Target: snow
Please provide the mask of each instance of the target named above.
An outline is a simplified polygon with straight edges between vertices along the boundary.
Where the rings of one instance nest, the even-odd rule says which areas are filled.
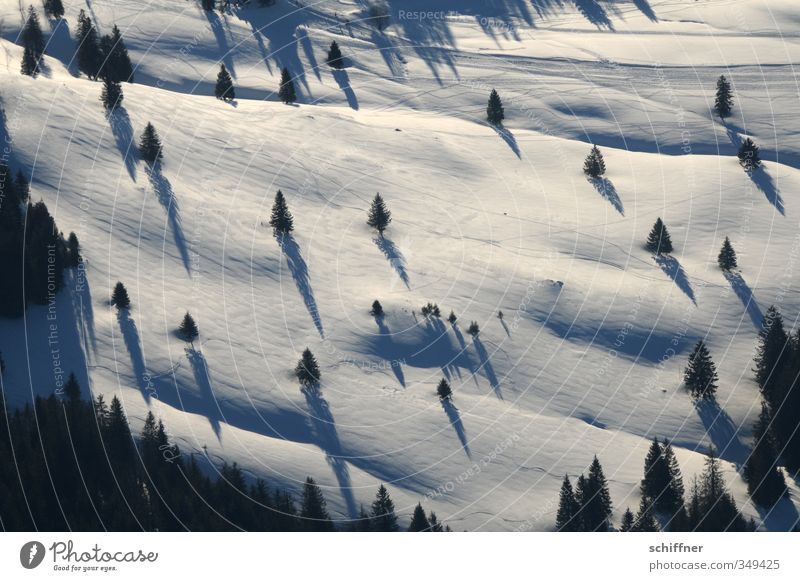
[[[792,328],[800,310],[796,285],[800,245],[794,192],[800,190],[800,117],[797,113],[800,23],[793,0],[625,1],[389,2],[395,22],[381,35],[360,19],[361,3],[330,0],[246,7],[206,16],[194,2],[100,0],[66,6],[70,33],[53,22],[45,72],[35,80],[19,75],[21,6],[4,0],[0,4],[0,90],[15,167],[33,168],[32,198],[45,200],[63,231],[78,233],[87,265],[58,297],[54,321],[46,307],[29,309],[24,320],[0,322],[0,348],[8,365],[4,388],[12,404],[56,389],[51,326],[55,323],[60,367],[105,397],[120,396],[136,430],[149,409],[162,417],[184,453],[207,453],[215,462],[236,461],[252,474],[297,491],[308,474],[319,482],[336,517],[354,516],[384,482],[405,518],[419,500],[457,530],[547,530],[552,528],[561,478],[583,472],[597,453],[609,478],[617,521],[627,506],[636,507],[644,455],[653,437],[674,439],[687,486],[711,444],[719,449],[736,502],[765,529],[785,529],[797,517],[798,487],[791,481],[792,499],[767,516],[749,503],[739,474],[760,400],[751,369],[760,314],[776,303]],[[118,24],[136,66],[136,84],[124,86],[124,107],[108,120],[99,101],[100,84],[76,76],[71,41],[80,7],[106,32]],[[679,384],[688,351],[703,337],[720,369],[719,407],[694,406]],[[163,170],[154,174],[133,156],[132,146],[149,120],[166,144]],[[266,225],[276,189],[283,189],[295,218],[296,234],[281,248]],[[302,393],[291,371],[307,345],[321,362],[321,393]],[[665,220],[677,250],[658,265],[642,244],[658,216]],[[735,116],[723,124],[711,114],[715,79],[724,72],[735,86]],[[761,145],[765,171],[749,179],[733,156],[744,134]],[[394,217],[383,241],[366,227],[366,210],[376,191],[382,193]],[[580,170],[590,142],[601,146],[609,170],[604,184],[590,184]],[[740,278],[725,279],[715,257],[726,234],[739,254]],[[220,61],[232,71],[238,99],[231,105],[212,98]],[[276,93],[283,65],[298,77],[299,106],[279,104]],[[497,88],[507,111],[504,131],[484,123],[489,89]],[[126,283],[133,305],[130,318],[119,318],[107,300],[117,279]],[[429,300],[458,315],[458,325],[423,322],[418,309]],[[192,350],[173,333],[187,309],[199,323],[200,339]],[[423,6],[462,14],[424,22],[397,19],[398,12]],[[334,75],[323,62],[328,44],[335,38],[352,66]],[[443,375],[454,385],[453,406],[441,405],[434,388]],[[377,297],[388,314],[380,325],[367,313]],[[482,328],[475,341],[465,331],[472,319]]]

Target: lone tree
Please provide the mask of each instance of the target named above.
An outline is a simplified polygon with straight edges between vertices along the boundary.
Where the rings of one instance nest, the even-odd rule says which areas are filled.
[[[376,299],[372,304],[372,308],[370,312],[374,317],[378,318],[383,317],[384,313],[383,307],[380,302]]]
[[[647,250],[656,254],[665,254],[673,251],[673,247],[670,236],[666,227],[661,218],[658,217],[648,237],[645,247]]]
[[[344,68],[344,62],[342,54],[340,49],[335,40],[331,44],[328,52],[326,61],[329,66],[336,69],[340,69]]]
[[[437,386],[437,394],[442,401],[450,400],[452,397],[452,390],[447,380],[443,378]]]
[[[119,82],[115,82],[108,78],[104,79],[101,94],[101,99],[107,111],[113,111],[119,106],[120,106],[123,100],[123,93],[122,88]]]
[[[578,515],[580,508],[568,476],[569,475],[565,475],[561,488],[559,498],[559,504],[556,516],[556,530],[560,532],[574,532],[580,530],[580,523]]]
[[[690,354],[688,364],[684,373],[684,384],[694,398],[713,399],[717,386],[718,375],[709,351],[701,339],[695,346],[693,352]]]
[[[307,387],[313,387],[319,384],[321,377],[320,369],[314,356],[307,347],[303,352],[301,357],[296,366],[295,370],[295,374],[302,386]]]
[[[198,338],[199,334],[198,328],[192,316],[187,311],[179,327],[178,332],[182,339],[191,343]]]
[[[493,89],[490,94],[487,107],[487,119],[490,124],[495,125],[500,125],[505,118],[503,105],[498,93]]]
[[[466,333],[470,334],[473,338],[478,336],[476,335],[478,335],[480,331],[478,323],[476,321],[472,321],[469,326]]]
[[[376,229],[382,237],[384,231],[391,222],[391,213],[388,209],[383,199],[379,193],[377,193],[371,204],[368,214],[367,224],[371,227]]]
[[[140,140],[139,151],[142,159],[151,165],[154,165],[162,160],[162,145],[155,129],[152,123],[148,122],[143,132]]]
[[[593,178],[598,178],[606,173],[606,168],[603,156],[599,149],[595,144],[593,146],[585,160],[583,173]]]
[[[44,7],[45,13],[49,16],[57,19],[61,19],[65,13],[63,4],[61,0],[44,0]]]
[[[226,102],[229,102],[235,99],[235,91],[232,79],[224,64],[222,64],[219,71],[215,87],[215,97]]]
[[[739,163],[748,173],[758,169],[761,165],[761,160],[759,154],[759,149],[752,139],[748,137],[742,143],[739,149],[738,154]]]
[[[284,67],[281,72],[281,76],[279,92],[279,97],[283,103],[287,104],[294,103],[297,99],[297,97],[293,81],[290,75],[288,68]]]
[[[23,53],[20,69],[21,74],[35,78],[40,72],[39,60],[35,57],[33,52],[29,47],[25,47]]]
[[[786,494],[787,490],[783,475],[778,468],[778,455],[774,438],[770,428],[772,421],[768,406],[762,401],[761,413],[753,428],[753,448],[744,465],[744,477],[748,485],[748,492],[757,505],[766,508],[771,508]]]
[[[737,268],[737,263],[736,254],[728,237],[726,236],[718,256],[718,265],[722,270],[727,271]]]
[[[274,229],[275,233],[287,234],[293,231],[293,217],[289,209],[285,198],[280,189],[276,194],[271,214],[269,225]]]
[[[130,301],[129,296],[125,287],[122,282],[117,282],[112,293],[111,301],[113,305],[117,307],[117,309],[126,309],[130,307]]]
[[[718,115],[722,118],[730,116],[732,111],[733,103],[732,91],[730,83],[723,74],[721,75],[717,82],[715,105],[715,109]]]

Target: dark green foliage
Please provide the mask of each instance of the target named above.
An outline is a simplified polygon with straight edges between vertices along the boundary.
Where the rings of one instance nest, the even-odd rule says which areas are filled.
[[[158,135],[152,123],[148,122],[143,132],[140,140],[139,151],[143,160],[152,165],[161,161],[163,154],[162,145]]]
[[[115,82],[107,78],[104,79],[101,94],[101,99],[107,111],[112,111],[121,105],[124,97],[123,96],[122,88],[119,82]]]
[[[336,41],[333,41],[330,46],[327,56],[326,60],[327,64],[333,68],[340,69],[344,68],[344,62],[342,54],[340,49]]]
[[[503,105],[498,93],[493,89],[490,94],[487,106],[487,119],[490,124],[495,125],[500,125],[505,118]]]
[[[288,208],[288,204],[280,189],[276,194],[272,210],[269,224],[274,230],[276,234],[289,234],[293,229],[293,217]]]
[[[320,489],[312,478],[308,477],[304,485],[301,504],[300,516],[304,530],[318,532],[326,532],[333,531],[334,527],[326,508],[326,502]]]
[[[185,341],[192,343],[199,337],[199,330],[192,316],[187,311],[178,329],[179,336]]]
[[[21,74],[35,78],[40,72],[39,62],[29,47],[24,48],[20,69]]]
[[[565,475],[561,488],[559,498],[559,504],[556,517],[556,530],[560,532],[572,532],[580,530],[581,524],[579,517],[580,507],[577,500],[570,481],[568,475]]]
[[[130,307],[130,301],[128,293],[125,287],[122,282],[117,282],[113,290],[112,294],[111,303],[117,307],[117,309],[126,309]]]
[[[379,193],[376,193],[369,210],[367,224],[378,231],[381,235],[391,222],[391,213],[388,209],[383,199]]]
[[[748,486],[748,492],[755,503],[764,508],[771,509],[787,492],[784,476],[778,468],[778,456],[774,439],[771,432],[771,416],[767,405],[763,402],[761,412],[753,430],[753,450],[745,462],[743,474]]]
[[[91,20],[86,14],[84,10],[81,10],[78,17],[78,26],[76,32],[76,58],[79,70],[91,79],[96,80],[99,75],[102,63],[102,55],[99,44],[96,30]]]
[[[420,502],[414,510],[408,530],[410,532],[430,532],[430,523]]]
[[[295,368],[295,374],[298,380],[303,387],[314,387],[318,385],[321,380],[321,373],[317,362],[310,349],[306,348],[303,353]]]
[[[279,97],[282,102],[286,104],[294,103],[297,99],[297,97],[294,84],[289,72],[288,68],[284,67],[281,72],[281,77],[279,91]]]
[[[657,522],[653,515],[652,505],[643,497],[640,502],[639,510],[636,516],[632,529],[633,532],[659,532],[659,527]]]
[[[688,509],[688,529],[703,532],[742,532],[748,530],[748,525],[737,509],[735,501],[726,489],[719,462],[712,450],[706,460],[706,468],[699,482],[694,484]]]
[[[667,254],[673,252],[673,247],[670,236],[666,227],[661,218],[658,217],[650,233],[646,242],[645,247],[647,250],[656,254]]]
[[[454,311],[451,310],[450,315],[449,315],[447,320],[449,321],[451,325],[455,325],[456,321],[457,321],[457,317],[454,312]]]
[[[718,376],[715,365],[707,348],[701,339],[695,346],[689,357],[689,361],[684,373],[684,385],[694,398],[712,399],[716,393]]]
[[[442,378],[437,386],[437,394],[442,401],[450,400],[452,397],[452,390],[447,380]]]
[[[753,172],[761,166],[761,161],[759,153],[759,149],[752,139],[748,137],[742,143],[738,152],[738,157],[740,165],[744,168],[746,172]]]
[[[65,242],[58,232],[55,222],[44,203],[40,201],[28,206],[24,236],[25,240],[25,295],[28,301],[40,305],[45,304],[57,294],[63,287],[63,273],[66,263],[66,246]]]
[[[730,116],[733,105],[733,101],[731,85],[724,75],[721,75],[717,81],[717,85],[715,103],[715,109],[718,115],[722,118]]]
[[[626,508],[622,519],[620,528],[620,532],[632,532],[635,521],[634,516],[630,509],[631,508]]]
[[[44,0],[44,9],[46,14],[51,17],[58,19],[62,18],[64,14],[64,8],[63,4],[61,0]]]
[[[235,90],[233,85],[233,81],[230,74],[227,70],[224,64],[222,64],[219,71],[215,87],[215,97],[218,99],[229,102],[235,99]]]
[[[579,513],[583,530],[590,532],[599,532],[608,531],[610,527],[610,518],[612,510],[612,504],[608,487],[602,468],[597,457],[595,455],[589,470],[588,477],[584,478],[582,474],[579,480],[579,486],[577,491],[576,498],[580,506]]]
[[[384,316],[384,311],[382,306],[380,302],[376,299],[372,304],[372,308],[370,312],[374,317],[379,318]]]
[[[133,67],[119,28],[115,24],[112,29],[112,34],[104,36],[100,41],[101,65],[99,76],[103,78],[107,78],[115,82],[134,82],[134,76]]]
[[[395,532],[399,531],[399,527],[393,503],[387,490],[382,483],[371,506],[371,530],[378,532]]]
[[[718,256],[718,265],[722,270],[727,271],[737,268],[737,261],[736,254],[728,237],[726,236]]]
[[[33,7],[29,6],[26,20],[20,35],[23,47],[29,50],[34,60],[37,61],[44,55],[45,42],[37,14]]]
[[[671,446],[666,440],[660,444],[655,437],[644,462],[644,477],[641,482],[640,487],[642,498],[654,512],[663,515],[671,528],[672,524],[678,525],[682,518],[684,498],[684,489],[680,469]]]
[[[478,324],[476,321],[472,321],[469,326],[467,330],[467,333],[471,335],[473,338],[478,336],[477,335],[480,333],[480,329]]]
[[[596,145],[593,145],[591,150],[584,163],[584,173],[593,178],[597,178],[605,174],[606,170],[604,159],[602,154]]]

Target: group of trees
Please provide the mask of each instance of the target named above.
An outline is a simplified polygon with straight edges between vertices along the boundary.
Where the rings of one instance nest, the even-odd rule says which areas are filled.
[[[556,530],[564,532],[594,532],[610,530],[611,525],[612,503],[606,479],[601,464],[595,455],[589,469],[588,476],[581,474],[577,480],[574,490],[568,475],[565,475],[561,488],[556,519]]]
[[[294,229],[294,219],[290,211],[285,197],[281,190],[278,190],[275,197],[271,212],[269,223],[276,235],[285,235],[291,233]],[[381,236],[391,222],[391,213],[380,194],[381,193],[377,193],[370,206],[368,211],[367,224],[378,231]]]

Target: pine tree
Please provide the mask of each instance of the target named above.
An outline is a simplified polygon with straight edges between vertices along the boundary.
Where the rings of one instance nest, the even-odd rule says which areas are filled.
[[[307,347],[303,352],[301,358],[298,362],[295,369],[295,374],[300,383],[303,387],[314,387],[318,385],[321,379],[321,373],[317,362],[314,356]]]
[[[222,64],[219,71],[215,87],[215,98],[228,102],[235,100],[235,91],[232,78],[224,64]]]
[[[437,387],[437,393],[441,401],[448,401],[452,399],[452,390],[447,380],[443,378],[440,381]]]
[[[752,139],[748,137],[742,143],[738,152],[738,157],[740,165],[749,173],[754,171],[761,166],[761,161],[759,153],[759,149]]]
[[[755,360],[755,378],[766,400],[774,409],[778,409],[783,402],[782,391],[779,385],[787,363],[787,357],[789,353],[788,336],[784,328],[782,316],[774,305],[768,308],[763,318],[762,327],[759,333],[759,344]]]
[[[163,156],[162,147],[159,137],[152,123],[148,122],[141,136],[139,150],[141,156],[143,160],[152,165],[160,162]]]
[[[559,503],[556,518],[556,530],[560,532],[574,532],[580,530],[580,525],[579,514],[580,508],[568,476],[566,473],[560,490]]]
[[[448,321],[449,321],[451,325],[455,325],[456,321],[457,321],[457,317],[452,309],[448,317]]]
[[[384,311],[382,306],[380,302],[376,299],[372,304],[372,308],[370,312],[374,317],[379,318],[384,316]]]
[[[279,189],[274,201],[269,224],[274,229],[275,233],[286,234],[290,233],[293,229],[293,217],[289,210],[284,196]]]
[[[123,100],[123,94],[121,84],[106,78],[103,82],[103,87],[101,93],[101,99],[107,111],[113,111],[119,106],[120,106]]]
[[[721,75],[717,82],[717,86],[715,102],[715,109],[718,115],[722,118],[730,116],[733,105],[733,101],[731,85],[724,75]]]
[[[492,89],[488,102],[487,109],[487,119],[490,124],[495,125],[500,125],[505,117],[502,102],[496,90]]]
[[[724,271],[729,271],[738,267],[737,263],[736,254],[728,237],[726,236],[718,256],[718,266]]]
[[[596,145],[593,145],[584,163],[584,173],[593,178],[598,178],[606,173],[606,168],[603,156],[599,149]]]
[[[80,386],[76,378],[74,373],[71,372],[69,376],[68,380],[64,385],[64,393],[67,398],[72,402],[76,402],[80,400],[81,392]]]
[[[414,510],[408,530],[408,532],[430,532],[430,523],[420,502]]]
[[[34,55],[32,51],[29,47],[24,47],[20,70],[21,74],[35,78],[40,73],[40,69],[38,60]]]
[[[391,222],[391,213],[388,209],[380,193],[376,193],[369,210],[367,224],[378,231],[381,235]]]
[[[643,497],[640,502],[639,510],[636,516],[632,530],[635,532],[658,532],[659,528],[657,522],[652,513],[652,508],[649,502]]]
[[[648,237],[645,247],[648,251],[658,254],[667,254],[673,252],[673,247],[670,236],[666,227],[660,217],[658,217]]]
[[[115,24],[112,29],[112,34],[104,36],[100,42],[100,51],[102,59],[102,63],[100,75],[103,79],[108,78],[116,82],[134,82],[134,76],[133,67],[126,47],[120,31]]]
[[[79,70],[88,76],[91,80],[97,80],[102,63],[102,56],[98,41],[97,32],[90,18],[86,15],[84,10],[81,10],[78,19],[78,25],[76,33],[76,41],[77,45],[76,56]]]
[[[114,288],[112,295],[111,303],[117,307],[117,309],[128,309],[130,306],[130,299],[126,289],[122,282],[117,282]]]
[[[328,65],[334,68],[338,69],[342,69],[344,66],[343,56],[339,47],[335,40],[331,44],[328,52],[326,61]]]
[[[669,467],[666,462],[661,444],[654,438],[644,462],[644,477],[641,482],[640,488],[642,499],[647,501],[650,506],[660,506],[662,501],[662,497],[670,487],[672,479]]]
[[[609,520],[613,509],[607,482],[598,459],[595,455],[590,467],[588,476],[585,480],[585,484],[579,500],[581,505],[580,513],[585,531],[608,531],[610,524]]]
[[[20,34],[24,49],[29,49],[34,60],[37,61],[43,56],[45,45],[44,38],[39,21],[38,15],[32,6],[29,6],[27,18]]]
[[[49,16],[57,19],[61,19],[65,13],[63,4],[61,0],[45,0],[44,5],[45,13]]]
[[[304,485],[301,504],[300,517],[304,519],[303,524],[305,529],[309,531],[322,532],[333,531],[333,524],[327,511],[326,506],[326,502],[320,488],[311,477],[307,477],[306,481]]]
[[[738,532],[747,530],[747,524],[738,510],[734,499],[726,490],[721,467],[712,449],[707,457],[705,470],[701,477],[699,487],[693,491],[693,497],[696,492],[698,498],[692,498],[690,505],[690,521],[694,526],[693,530],[705,532],[722,532],[727,531]]]
[[[630,509],[631,508],[626,508],[625,512],[624,512],[620,528],[620,532],[632,532],[635,521],[634,516]]]
[[[684,486],[680,467],[670,442],[665,439],[662,443],[663,459],[667,467],[670,477],[670,482],[668,487],[662,494],[660,500],[657,505],[659,510],[670,516],[670,528],[677,531],[685,519],[684,496]]]
[[[762,402],[762,408],[759,417],[754,426],[753,433],[754,442],[752,451],[744,464],[744,477],[748,485],[748,492],[756,504],[767,509],[771,508],[786,494],[787,490],[783,474],[778,467],[778,456],[773,436],[771,432],[771,417],[768,406]]]
[[[371,527],[373,531],[380,532],[395,532],[399,530],[393,502],[385,486],[382,483],[377,493],[375,501],[372,503],[371,518]]]
[[[20,280],[24,280],[25,299],[34,304],[44,304],[64,286],[63,273],[66,261],[66,244],[45,204],[41,201],[34,204],[29,204],[25,217],[26,221],[24,232],[24,276],[15,281],[18,286]]]
[[[192,316],[187,311],[179,327],[178,332],[182,339],[187,342],[193,343],[199,336],[199,330]]]
[[[287,104],[294,103],[297,99],[297,97],[294,84],[289,72],[288,68],[284,67],[281,72],[281,76],[279,92],[279,97],[283,103]]]
[[[476,321],[472,321],[469,326],[467,330],[467,333],[471,335],[473,338],[478,336],[480,332],[479,326],[477,322]]]
[[[707,348],[702,340],[699,340],[689,357],[689,361],[684,373],[684,385],[694,398],[710,399],[714,397],[717,387],[718,376],[715,365]]]
[[[70,232],[67,242],[66,255],[66,267],[71,268],[79,267],[83,260],[80,251],[80,245],[77,236],[74,232]]]

